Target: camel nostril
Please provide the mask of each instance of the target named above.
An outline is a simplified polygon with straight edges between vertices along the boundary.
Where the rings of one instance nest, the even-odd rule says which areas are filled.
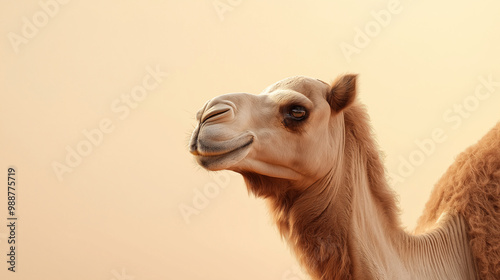
[[[217,104],[205,112],[202,117],[201,122],[202,123],[204,123],[210,119],[212,121],[219,119],[226,116],[229,111],[231,111],[231,107],[228,106],[223,104]]]

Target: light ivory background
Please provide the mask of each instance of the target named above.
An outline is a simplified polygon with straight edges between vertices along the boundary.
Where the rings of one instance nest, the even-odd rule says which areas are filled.
[[[187,141],[195,123],[194,114],[210,97],[229,92],[259,92],[271,83],[291,75],[307,75],[330,82],[343,72],[359,72],[359,96],[368,108],[379,143],[385,154],[388,171],[396,175],[402,158],[419,149],[413,141],[430,137],[433,129],[442,128],[446,137],[403,182],[392,182],[401,202],[403,224],[413,229],[433,185],[458,153],[481,137],[500,119],[500,86],[493,87],[490,96],[474,105],[472,99],[481,75],[500,82],[500,4],[496,1],[459,2],[455,1],[365,1],[211,1],[69,1],[50,7],[52,14],[44,23],[42,3],[59,3],[49,1],[1,1],[0,52],[0,147],[0,186],[0,279],[99,279],[106,280],[181,279],[254,280],[306,279],[272,224],[263,201],[248,196],[242,180],[236,173],[211,174],[197,167],[187,150]],[[6,189],[6,168],[12,165],[18,169],[18,244],[16,273],[7,272]],[[85,141],[82,131],[97,129],[102,120],[108,120],[114,128],[77,164],[59,180],[53,168],[54,161],[64,164],[68,148],[75,149]],[[124,116],[121,95],[128,96],[148,77],[148,66],[169,74]],[[348,58],[341,50],[342,43],[355,46],[356,29],[370,28],[370,41],[360,46],[359,51]],[[205,204],[185,220],[178,207],[194,207],[193,199],[207,188],[214,192]],[[476,107],[458,125],[457,114],[448,112],[466,100]],[[384,26],[375,22],[373,14],[389,8],[398,7]],[[26,38],[22,32],[27,20],[33,23],[34,14],[41,25]],[[18,46],[12,43],[12,32],[25,39]]]

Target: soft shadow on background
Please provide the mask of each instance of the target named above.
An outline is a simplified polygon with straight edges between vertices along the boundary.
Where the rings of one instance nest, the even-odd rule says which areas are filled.
[[[400,198],[403,223],[411,230],[422,210],[433,185],[458,153],[479,139],[500,119],[500,34],[499,1],[458,2],[454,1],[371,1],[362,5],[348,1],[137,1],[70,1],[42,0],[2,3],[0,11],[1,56],[0,77],[1,176],[5,190],[0,191],[0,279],[100,279],[104,280],[151,279],[277,280],[306,279],[269,218],[264,202],[249,196],[239,175],[228,172],[208,173],[197,166],[187,150],[189,135],[195,124],[194,114],[210,97],[231,92],[258,93],[271,83],[292,75],[305,75],[331,82],[337,75],[348,72],[359,73],[359,97],[366,105],[391,178],[391,183]],[[15,273],[7,271],[7,169],[10,165],[17,168],[18,191],[17,264]],[[431,139],[440,130],[440,137]]]

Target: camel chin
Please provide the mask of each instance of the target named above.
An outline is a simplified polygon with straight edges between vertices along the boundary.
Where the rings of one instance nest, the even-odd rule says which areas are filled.
[[[204,168],[211,171],[228,170],[232,169],[234,166],[246,157],[250,150],[250,148],[253,142],[253,137],[249,141],[242,145],[231,148],[219,153],[213,154],[206,154],[206,155],[198,153],[195,157],[197,162]]]

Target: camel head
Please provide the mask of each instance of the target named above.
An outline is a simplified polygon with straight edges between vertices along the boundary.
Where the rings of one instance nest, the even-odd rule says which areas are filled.
[[[209,100],[196,115],[198,123],[191,137],[190,144],[190,151],[202,167],[211,171],[222,170],[230,170],[243,174],[250,189],[258,194],[266,195],[265,191],[255,189],[265,181],[286,182],[286,188],[305,188],[326,175],[342,157],[344,134],[343,111],[354,101],[356,93],[356,75],[347,74],[339,77],[331,86],[319,80],[301,76],[287,78],[268,87],[259,95],[240,93],[225,94]]]

